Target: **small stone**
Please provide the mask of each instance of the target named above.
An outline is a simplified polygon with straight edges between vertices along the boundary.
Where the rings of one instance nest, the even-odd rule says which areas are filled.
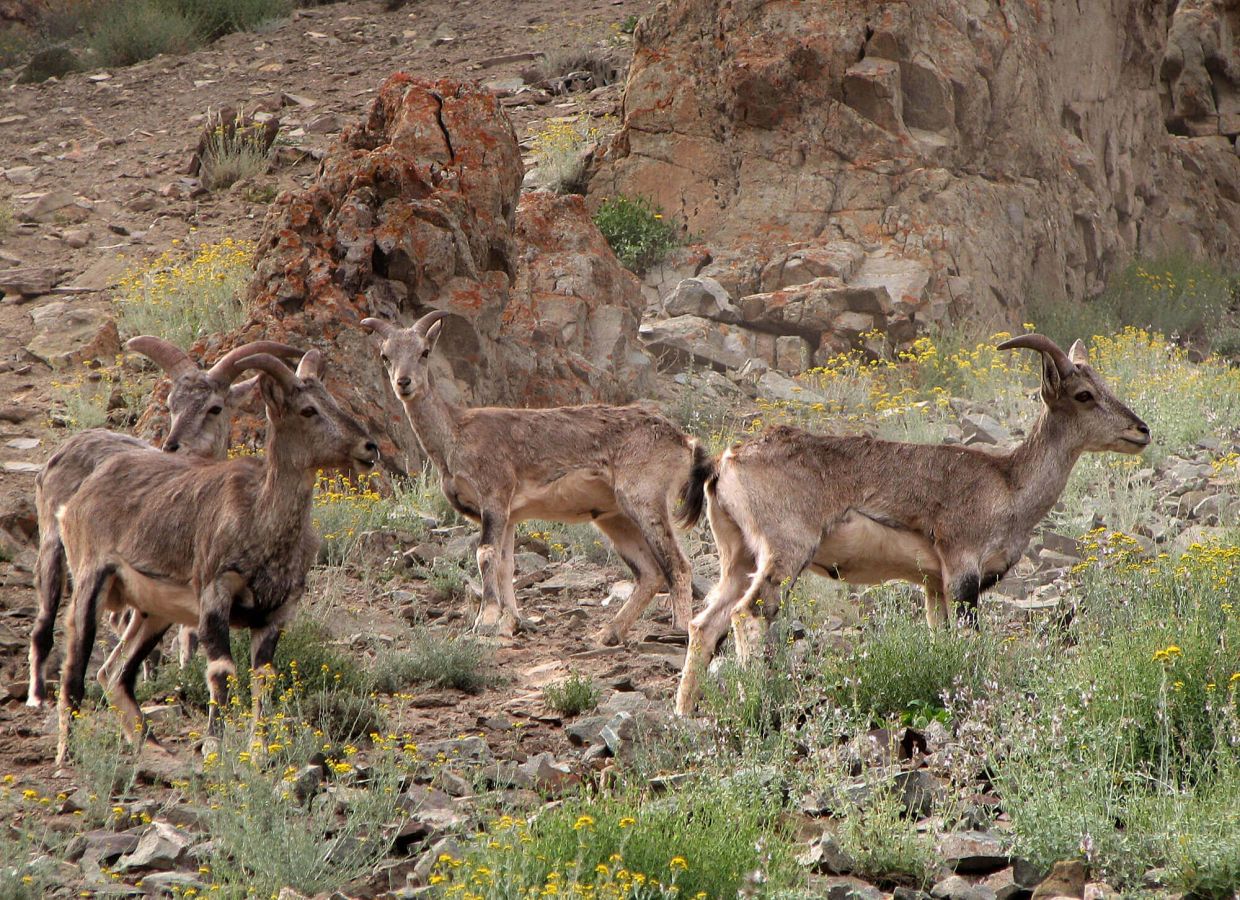
[[[974,413],[961,416],[961,425],[965,444],[1006,445],[1012,441],[1012,436],[1008,430],[992,417],[983,413]]]
[[[619,712],[609,720],[602,730],[600,736],[613,755],[622,759],[632,750],[632,740],[636,733],[637,725],[636,720],[630,712]]]
[[[960,875],[952,875],[935,884],[931,890],[931,896],[943,900],[996,900],[996,895],[994,891],[984,885],[972,883]]]
[[[4,446],[18,450],[32,450],[38,447],[40,443],[39,439],[27,437],[25,438],[15,438],[6,442]]]
[[[1003,868],[1011,863],[1002,841],[996,836],[988,832],[970,831],[952,833],[943,836],[939,843],[938,850],[945,864],[957,874],[987,874]]]
[[[1087,870],[1085,862],[1081,860],[1064,860],[1054,863],[1050,873],[1033,889],[1032,900],[1059,900],[1059,898],[1084,898]]]
[[[189,836],[166,822],[155,821],[141,837],[137,846],[132,853],[120,858],[116,867],[122,871],[130,871],[136,869],[169,869],[175,867],[184,855],[190,842]]]
[[[824,833],[810,842],[808,849],[797,857],[798,863],[812,872],[822,874],[846,875],[852,872],[856,865],[855,860],[841,848],[834,834]]]
[[[828,900],[885,900],[886,894],[876,887],[858,878],[850,876],[830,876],[816,883],[815,896],[824,897]]]

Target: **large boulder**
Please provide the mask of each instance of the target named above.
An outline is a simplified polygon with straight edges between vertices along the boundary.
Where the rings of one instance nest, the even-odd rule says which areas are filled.
[[[591,199],[620,194],[652,198],[705,242],[713,259],[706,273],[725,286],[752,326],[784,334],[791,285],[827,298],[814,284],[885,289],[899,320],[922,322],[969,316],[996,324],[1019,324],[1028,297],[1091,296],[1132,254],[1178,250],[1225,259],[1240,254],[1240,162],[1235,144],[1240,114],[1235,40],[1240,10],[1235,0],[1186,0],[1178,5],[1126,0],[1000,4],[961,0],[846,0],[836,3],[770,4],[755,0],[667,0],[639,26],[625,94],[623,127],[592,173]],[[751,307],[765,299],[783,307],[756,321]],[[831,345],[848,336],[832,333],[818,338]]]
[[[372,315],[407,324],[432,308],[449,311],[433,365],[443,390],[459,401],[473,404],[544,405],[629,400],[649,390],[652,365],[636,341],[641,298],[637,279],[619,266],[580,199],[537,194],[520,197],[523,168],[513,128],[494,96],[472,85],[390,76],[361,124],[346,128],[323,162],[317,182],[303,191],[283,193],[272,206],[258,244],[255,277],[249,289],[250,320],[243,328],[198,347],[207,357],[259,336],[322,349],[328,356],[329,387],[384,440],[385,457],[402,469],[421,459],[417,444],[358,320]]]

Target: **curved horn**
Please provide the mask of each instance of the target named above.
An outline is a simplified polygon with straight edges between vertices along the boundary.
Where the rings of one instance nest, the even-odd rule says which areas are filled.
[[[304,354],[295,372],[298,378],[321,378],[325,362],[321,351],[317,349],[311,349]]]
[[[1049,338],[1040,334],[1033,333],[1016,337],[999,344],[997,349],[1004,350],[1022,348],[1034,350],[1049,355],[1054,362],[1061,375],[1067,375],[1075,371],[1075,366],[1061,348]]]
[[[362,319],[360,324],[367,329],[384,337],[388,336],[396,329],[391,323],[382,319],[370,317]]]
[[[198,367],[194,361],[184,350],[164,339],[149,335],[140,335],[126,341],[126,349],[146,356],[153,361],[170,377],[174,379],[190,371],[197,371]]]
[[[412,327],[420,335],[425,336],[433,324],[451,314],[443,310],[433,310],[416,321]]]
[[[215,363],[207,373],[208,377],[215,381],[230,384],[235,381],[242,370],[237,364],[246,358],[259,354],[267,354],[279,357],[298,358],[304,353],[300,349],[278,342],[262,340],[248,343],[229,351]]]
[[[293,390],[296,386],[296,376],[288,366],[276,357],[269,354],[256,354],[241,360],[234,365],[238,371],[253,370],[258,370],[273,377],[285,390]]]

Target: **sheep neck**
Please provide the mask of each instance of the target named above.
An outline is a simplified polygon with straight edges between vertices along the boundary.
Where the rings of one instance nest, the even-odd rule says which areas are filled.
[[[416,396],[403,400],[409,420],[423,450],[430,458],[442,475],[450,474],[447,458],[458,439],[460,409],[441,396],[432,381],[427,390]]]
[[[1015,486],[1015,506],[1020,520],[1027,523],[1030,528],[1044,517],[1062,494],[1075,464],[1084,449],[1083,443],[1062,417],[1053,415],[1045,408],[1027,438],[1009,457],[1011,468],[1011,481]]]
[[[281,435],[276,427],[269,422],[267,434],[263,481],[254,507],[256,521],[263,532],[277,538],[298,533],[304,529],[312,502],[316,471],[316,467],[298,459],[297,448]]]

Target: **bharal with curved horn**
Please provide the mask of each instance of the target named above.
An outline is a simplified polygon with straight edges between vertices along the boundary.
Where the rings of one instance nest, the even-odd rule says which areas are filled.
[[[1139,454],[1150,442],[1150,428],[1114,395],[1090,365],[1084,345],[1078,340],[1067,354],[1044,335],[1028,334],[1000,343],[999,349],[1028,348],[1043,355],[1042,410],[1024,442],[1002,453],[969,447],[891,442],[864,436],[824,436],[785,426],[775,427],[727,450],[704,476],[710,525],[719,551],[721,575],[702,612],[691,622],[689,648],[675,706],[681,715],[691,712],[698,696],[700,678],[731,622],[740,660],[747,660],[762,642],[768,625],[780,608],[780,589],[789,590],[805,570],[852,583],[869,584],[895,579],[923,585],[927,621],[934,628],[949,622],[949,599],[971,618],[980,593],[994,585],[1022,554],[1031,533],[1062,493],[1076,460],[1087,450]]]

